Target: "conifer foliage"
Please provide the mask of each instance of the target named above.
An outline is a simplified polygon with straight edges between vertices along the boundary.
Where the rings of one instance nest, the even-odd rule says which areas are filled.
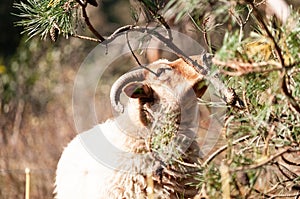
[[[227,1],[217,0],[177,0],[161,1],[137,0],[129,7],[134,24],[124,26],[116,30],[113,34],[105,36],[98,32],[91,22],[86,7],[91,6],[105,6],[105,2],[101,3],[94,0],[27,0],[14,5],[20,12],[20,21],[16,24],[24,27],[24,33],[30,38],[37,36],[43,39],[50,37],[54,42],[61,35],[67,38],[71,36],[100,43],[114,38],[118,33],[139,28],[150,24],[163,27],[167,30],[173,27],[189,30],[193,27],[193,34],[202,41],[207,51],[213,54],[212,62],[213,66],[212,72],[218,71],[220,79],[238,96],[241,106],[228,103],[226,107],[228,111],[225,118],[221,146],[216,146],[214,153],[199,161],[197,174],[193,173],[198,183],[193,185],[199,192],[199,198],[272,198],[296,198],[300,197],[300,105],[300,13],[297,7],[297,2],[292,5],[284,4],[288,16],[283,16],[274,9],[274,1],[262,0],[231,0]],[[83,22],[92,34],[78,35],[78,28]],[[212,102],[201,101],[205,106],[218,106]],[[170,33],[169,37],[161,41],[171,41]],[[186,23],[192,26],[186,27]]]

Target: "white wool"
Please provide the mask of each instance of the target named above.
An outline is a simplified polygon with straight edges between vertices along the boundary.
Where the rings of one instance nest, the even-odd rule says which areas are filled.
[[[64,150],[57,166],[56,179],[56,188],[55,192],[57,193],[56,198],[59,199],[96,199],[105,198],[103,187],[105,187],[109,177],[113,175],[113,170],[96,159],[95,155],[99,157],[97,154],[91,154],[89,146],[91,145],[95,148],[95,144],[98,150],[105,152],[106,158],[115,158],[116,162],[119,155],[117,150],[111,150],[106,148],[107,143],[102,140],[96,139],[103,135],[108,139],[110,143],[114,143],[115,146],[123,146],[123,142],[125,141],[125,136],[119,129],[112,120],[109,120],[104,123],[99,125],[83,133],[76,136],[68,145]],[[88,143],[94,141],[95,143]]]

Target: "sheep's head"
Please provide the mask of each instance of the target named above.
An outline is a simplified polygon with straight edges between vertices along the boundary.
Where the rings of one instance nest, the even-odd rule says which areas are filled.
[[[190,66],[181,59],[171,62],[164,60],[157,61],[143,68],[138,69],[125,74],[118,79],[113,86],[111,92],[111,102],[114,109],[118,112],[123,113],[124,109],[123,105],[120,102],[120,96],[122,92],[129,98],[129,103],[127,104],[128,118],[138,127],[145,127],[152,130],[159,126],[163,128],[170,123],[172,123],[171,128],[172,132],[179,131],[186,131],[194,127],[197,122],[197,98],[203,95],[207,88],[202,76],[198,73]],[[161,124],[164,120],[167,123]],[[189,132],[183,132],[186,134]]]

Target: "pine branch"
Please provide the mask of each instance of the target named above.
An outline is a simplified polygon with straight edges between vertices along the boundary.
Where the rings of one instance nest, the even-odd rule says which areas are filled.
[[[15,15],[22,19],[15,24],[18,26],[23,26],[24,30],[22,34],[26,33],[29,37],[29,39],[35,36],[39,35],[42,39],[46,39],[53,27],[60,29],[59,33],[61,33],[66,37],[71,34],[75,34],[74,26],[73,15],[77,8],[75,2],[67,0],[56,1],[50,2],[47,0],[27,0],[27,2],[25,3],[21,1],[20,3],[16,3],[12,6],[20,11],[20,13]]]
[[[104,37],[95,29],[91,23],[87,14],[86,8],[88,4],[87,5],[87,1],[82,2],[81,0],[76,0],[76,2],[78,2],[82,9],[82,13],[85,20],[86,25],[87,25],[90,30],[99,40],[99,42],[101,42],[105,41]]]

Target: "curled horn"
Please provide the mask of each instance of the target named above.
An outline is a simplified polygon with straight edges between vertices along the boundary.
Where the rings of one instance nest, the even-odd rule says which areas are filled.
[[[131,71],[121,76],[112,86],[110,94],[110,98],[111,104],[114,110],[120,113],[121,113],[124,111],[124,107],[120,102],[120,97],[122,90],[124,87],[126,85],[131,82],[138,81],[143,81],[145,78],[144,70],[142,69],[136,69],[138,70]]]

